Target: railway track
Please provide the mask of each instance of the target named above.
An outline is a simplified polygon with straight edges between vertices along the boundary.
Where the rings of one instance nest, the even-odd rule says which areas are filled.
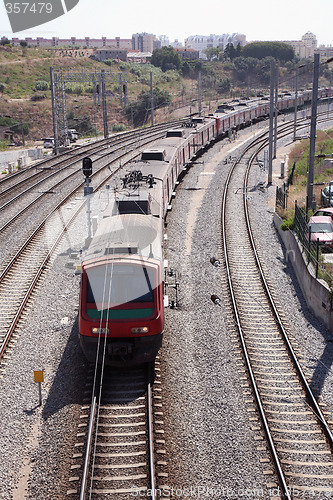
[[[259,147],[257,142],[248,147],[235,162],[229,174],[223,198],[222,217],[222,230],[224,259],[228,280],[231,302],[239,339],[261,422],[271,454],[278,480],[277,488],[282,498],[322,498],[333,495],[333,436],[325,417],[314,397],[292,347],[263,271],[255,245],[248,205],[249,179],[250,168],[258,152],[264,145],[261,138]],[[243,205],[240,199],[240,187],[243,194]]]
[[[2,262],[2,268],[0,272],[0,300],[4,305],[2,314],[0,318],[0,360],[2,360],[9,342],[38,281],[45,270],[62,238],[77,215],[86,204],[85,200],[76,196],[77,190],[82,188],[82,178],[80,183],[75,183],[75,187],[65,193],[57,203],[45,208],[45,213],[34,221],[28,231],[24,231],[27,215],[26,210],[18,214],[24,216],[23,225],[18,226],[19,242],[15,247],[6,245],[5,249],[7,260]],[[132,151],[128,152],[120,148],[112,160],[101,166],[99,170],[95,172],[95,192],[101,187],[133,157]],[[156,139],[156,131],[152,130],[153,137],[148,137],[141,141],[142,145]],[[62,210],[66,203],[71,200],[71,210]],[[17,223],[18,215],[13,217],[12,222]],[[34,201],[29,205],[30,210],[34,205]],[[112,165],[111,173],[107,168]],[[157,134],[165,133],[158,130]],[[170,124],[164,125],[167,129]],[[12,225],[7,224],[5,229]],[[123,164],[119,164],[120,158]]]
[[[76,484],[77,488],[69,490],[67,494],[82,500],[86,498],[96,499],[109,498],[125,499],[131,496],[145,495],[147,491],[152,491],[152,498],[155,498],[155,469],[153,431],[152,366],[148,365],[129,370],[105,368],[101,371],[91,370],[87,402],[92,403],[83,407],[81,418],[83,422],[80,427],[89,431],[78,434],[79,438],[85,436],[85,441],[76,444],[76,452],[82,449],[82,453],[75,453],[74,458],[80,462],[85,455],[85,464],[74,466],[80,468],[82,472],[81,476],[71,477],[71,485]]]
[[[23,178],[16,179],[17,174],[1,181],[3,185],[7,181],[10,185],[6,187],[0,184],[0,210],[2,222],[0,233],[7,229],[13,222],[23,215],[37,203],[43,202],[46,197],[50,198],[50,194],[55,195],[62,192],[69,191],[75,187],[79,188],[82,184],[81,167],[81,159],[89,154],[94,162],[94,176],[108,168],[116,156],[117,160],[139,147],[161,137],[165,132],[166,126],[151,129],[124,135],[117,139],[113,138],[105,141],[100,145],[91,145],[89,150],[85,146],[82,152],[76,152],[74,156],[64,159],[60,156],[57,162],[53,159],[41,167],[40,164],[29,169],[30,177],[26,178],[26,172],[22,171]],[[57,196],[52,197],[57,201]]]
[[[82,160],[82,158],[88,154],[100,153],[102,151],[121,144],[125,145],[129,140],[133,139],[138,143],[141,139],[152,134],[152,129],[147,128],[114,135],[109,138],[100,140],[84,145],[78,146],[63,153],[57,156],[52,156],[37,162],[33,165],[18,171],[13,174],[7,176],[0,180],[0,204],[3,205],[4,198],[15,190],[16,196],[21,192],[25,192],[28,186],[35,184],[44,178],[48,177],[51,170],[56,170]],[[153,129],[156,132],[177,124],[179,120],[156,125]]]

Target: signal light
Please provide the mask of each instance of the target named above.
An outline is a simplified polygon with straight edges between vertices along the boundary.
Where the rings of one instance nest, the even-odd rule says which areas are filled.
[[[83,173],[87,178],[91,176],[92,174],[92,162],[91,158],[87,157],[84,157],[82,161],[82,169]]]

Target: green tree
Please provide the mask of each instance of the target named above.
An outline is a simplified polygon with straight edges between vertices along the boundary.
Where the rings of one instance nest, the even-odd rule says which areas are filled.
[[[281,42],[271,42],[268,41],[264,42],[254,42],[247,45],[242,48],[241,55],[244,57],[253,57],[259,59],[263,59],[270,56],[282,62],[291,61],[295,56],[294,49],[289,45],[285,43]]]
[[[237,52],[232,43],[228,43],[224,51],[224,55],[226,59],[231,59],[229,60],[233,61],[237,55]]]
[[[136,101],[127,105],[125,109],[125,113],[127,118],[130,122],[133,121],[134,126],[140,126],[147,122],[148,119],[151,114],[151,93],[149,92],[142,91],[139,95]],[[169,105],[171,102],[171,97],[169,93],[157,87],[153,89],[154,103],[154,109],[160,108]]]
[[[229,78],[225,78],[220,80],[217,82],[217,90],[218,94],[227,94],[230,92],[231,88],[231,82]]]
[[[251,57],[247,58],[243,57],[236,57],[233,62],[234,64],[234,75],[238,80],[242,82],[246,82],[248,76],[257,74],[257,68],[259,60]]]
[[[191,69],[191,68],[188,62],[186,61],[185,61],[182,66],[182,72],[183,76],[189,76]]]
[[[80,134],[85,135],[91,135],[96,133],[96,130],[94,124],[92,123],[89,115],[87,115],[77,118],[74,117],[74,113],[75,112],[71,111],[67,114],[67,122],[68,128],[75,128]]]
[[[151,64],[157,67],[160,67],[164,72],[168,70],[178,70],[182,67],[182,62],[181,58],[178,53],[173,47],[169,46],[165,46],[160,49],[154,50],[152,56],[151,60]]]
[[[216,58],[217,59],[219,59],[219,56],[221,52],[221,49],[218,47],[211,47],[213,48],[208,48],[203,51],[205,53],[208,60],[209,61],[210,61]]]

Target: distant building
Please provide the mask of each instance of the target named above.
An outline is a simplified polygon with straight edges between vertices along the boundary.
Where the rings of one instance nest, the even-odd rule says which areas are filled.
[[[193,49],[199,51],[199,57],[203,59],[207,58],[204,51],[210,48],[215,48],[219,47],[223,52],[228,44],[232,43],[236,48],[239,43],[242,47],[246,42],[246,36],[241,34],[233,33],[235,34],[228,34],[216,35],[212,34],[208,36],[196,35],[188,37],[185,41],[185,47],[189,49]]]
[[[113,59],[119,59],[117,60],[127,61],[127,49],[121,49],[114,47],[108,47],[100,49],[95,49],[94,51],[94,55],[95,59],[96,59],[103,62],[103,61]]]
[[[154,41],[156,41],[156,36],[152,34],[144,33],[138,33],[132,35],[132,50],[138,50],[141,52],[148,52],[152,53],[154,49]]]
[[[329,58],[333,57],[333,49],[332,45],[327,46],[321,45],[316,49],[315,53],[319,53],[321,57]]]
[[[98,39],[89,37],[81,38],[72,37],[67,39],[62,39],[57,37],[53,37],[50,39],[46,39],[42,37],[38,37],[35,39],[26,36],[25,40],[29,46],[44,47],[63,47],[63,46],[75,48],[77,47],[98,48],[113,47],[121,49],[132,49],[132,39],[121,39],[119,36],[113,39],[104,37]],[[19,45],[21,40],[22,39],[17,38],[13,38],[9,41],[14,45]]]
[[[129,51],[127,55],[127,61],[130,62],[144,64],[149,63],[152,56],[152,53],[150,52],[130,51]]]
[[[283,42],[293,47],[295,54],[302,59],[305,58],[313,58],[315,52],[317,48],[317,40],[315,34],[308,32],[302,36],[302,40],[296,41],[285,41]]]
[[[181,47],[183,48],[177,48],[175,49],[179,54],[181,58],[185,61],[190,60],[198,60],[199,58],[199,51],[192,49]]]
[[[183,48],[183,44],[182,43],[177,40],[179,39],[175,39],[174,42],[173,41],[170,45],[175,49],[179,48]]]
[[[158,40],[159,40],[161,45],[160,45],[161,47],[165,46],[169,46],[170,45],[170,41],[168,37],[165,35],[160,35],[159,37],[158,35]]]

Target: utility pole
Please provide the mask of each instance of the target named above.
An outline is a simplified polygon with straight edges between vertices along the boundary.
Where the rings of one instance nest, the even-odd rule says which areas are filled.
[[[119,77],[119,81],[120,97],[120,106],[123,107],[123,93],[122,76],[120,72]]]
[[[124,92],[124,105],[126,108],[127,104],[127,89],[128,91],[127,86],[127,68],[125,71],[125,75]]]
[[[276,159],[277,143],[277,130],[278,110],[277,104],[278,100],[278,86],[279,68],[277,64],[275,68],[276,69],[275,74],[275,89],[274,110],[274,145],[273,158]]]
[[[51,94],[52,106],[53,128],[53,132],[55,144],[54,150],[56,155],[57,155],[59,151],[58,130],[58,124],[56,114],[56,103],[55,90],[54,71],[53,67],[50,67],[50,80]]]
[[[306,208],[306,212],[308,212],[309,208],[312,208],[313,196],[314,169],[315,144],[316,134],[317,107],[318,95],[318,88],[319,68],[320,54],[314,54],[313,78],[312,93],[311,121],[310,137],[309,160],[308,168],[307,189]]]
[[[269,123],[269,149],[268,172],[268,185],[272,185],[272,171],[273,149],[273,129],[274,107],[274,88],[275,66],[275,61],[272,60],[270,64],[270,100]]]
[[[151,71],[150,73],[150,81],[151,99],[151,126],[155,125],[154,124],[154,102],[153,85],[153,75]]]
[[[104,138],[108,138],[108,126],[107,115],[106,98],[106,94],[105,75],[105,70],[101,70],[102,90],[102,96],[103,114],[104,134]]]
[[[202,78],[201,71],[200,69],[198,76],[198,110],[199,116],[201,116],[202,108],[202,93],[201,89],[202,85]]]
[[[296,67],[295,84],[295,98],[294,117],[294,123],[293,142],[297,141],[296,140],[296,136],[297,118],[297,109],[298,91],[298,75],[299,69],[300,68]]]

